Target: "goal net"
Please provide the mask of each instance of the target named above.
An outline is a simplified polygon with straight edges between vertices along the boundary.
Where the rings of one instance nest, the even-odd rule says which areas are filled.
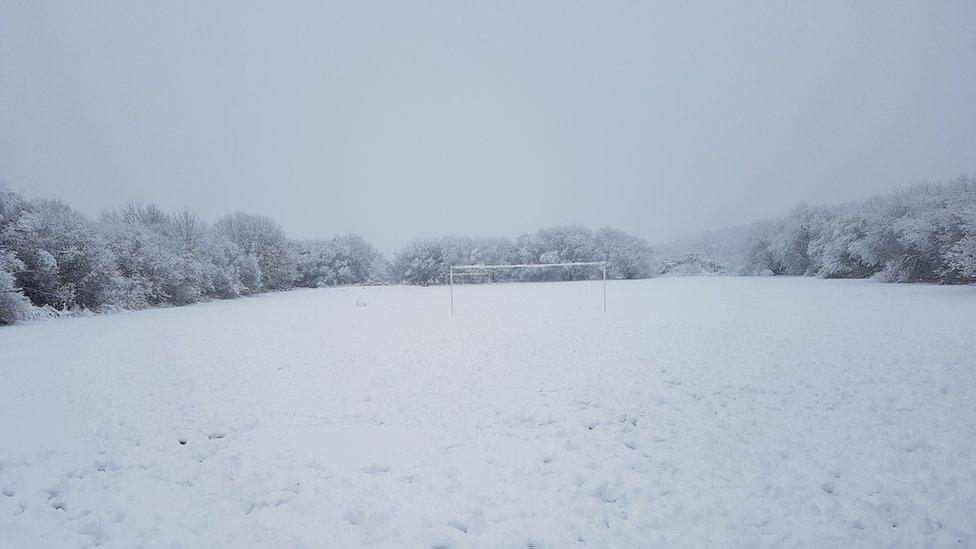
[[[449,274],[451,314],[454,315],[454,287],[456,282],[486,282],[490,284],[497,274],[504,274],[506,280],[513,280],[513,273],[531,273],[538,272],[543,269],[570,269],[570,280],[577,280],[577,269],[596,269],[602,278],[603,310],[606,311],[606,261],[600,262],[577,262],[534,264],[490,265],[459,265],[451,266]],[[520,277],[516,280],[525,281],[524,277]],[[531,278],[528,280],[538,280],[538,278]]]

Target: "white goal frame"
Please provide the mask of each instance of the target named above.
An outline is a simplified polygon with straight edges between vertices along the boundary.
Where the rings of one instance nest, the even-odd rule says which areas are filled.
[[[490,274],[492,270],[521,269],[532,269],[558,267],[587,266],[598,266],[602,267],[603,295],[603,311],[607,311],[606,291],[607,273],[605,260],[597,262],[572,262],[562,263],[493,265],[451,265],[449,274],[450,294],[450,305],[451,315],[454,316],[454,277],[475,276],[481,276],[488,275],[488,282],[491,283]]]

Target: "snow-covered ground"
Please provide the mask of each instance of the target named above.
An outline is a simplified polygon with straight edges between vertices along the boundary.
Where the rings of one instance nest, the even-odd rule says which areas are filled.
[[[195,306],[51,321],[0,329],[0,547],[211,547],[504,547],[793,546],[976,546],[976,288],[807,279],[697,278],[608,283],[609,311],[603,313],[600,283],[515,284],[459,287],[456,316],[450,317],[447,288],[392,287],[307,290]]]

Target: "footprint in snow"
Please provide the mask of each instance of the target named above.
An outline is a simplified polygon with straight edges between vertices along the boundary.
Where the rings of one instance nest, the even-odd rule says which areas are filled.
[[[96,461],[94,464],[95,470],[99,472],[112,472],[117,471],[122,467],[119,465],[111,461]]]
[[[359,511],[346,511],[342,516],[342,520],[348,522],[352,525],[357,526],[361,525],[363,521],[363,513]]]

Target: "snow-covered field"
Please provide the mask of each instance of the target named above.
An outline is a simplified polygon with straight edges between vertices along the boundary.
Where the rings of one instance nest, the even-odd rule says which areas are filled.
[[[307,290],[180,308],[58,320],[0,329],[0,547],[212,547],[578,547],[721,546],[976,546],[976,288],[807,279],[697,278],[608,283],[609,311],[602,312],[600,283],[514,284],[458,288],[456,317],[449,316],[448,288],[390,287]]]

